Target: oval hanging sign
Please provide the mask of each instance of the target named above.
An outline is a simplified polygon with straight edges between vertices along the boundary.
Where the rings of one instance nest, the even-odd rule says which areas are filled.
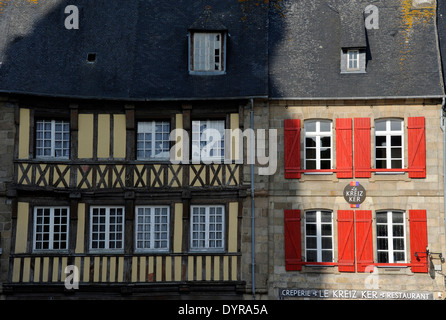
[[[365,201],[366,197],[366,192],[363,186],[358,183],[360,182],[350,182],[350,184],[345,187],[344,190],[344,199],[352,206],[350,207],[355,207],[359,208],[360,203],[361,204]]]

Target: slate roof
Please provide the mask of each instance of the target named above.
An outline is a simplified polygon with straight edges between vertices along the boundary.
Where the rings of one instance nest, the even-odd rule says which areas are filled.
[[[180,100],[260,97],[310,99],[314,98],[333,99],[337,98],[442,96],[442,91],[435,23],[435,9],[413,10],[409,5],[413,0],[269,0],[125,0],[0,0],[0,92],[26,93],[40,95],[129,100]],[[224,30],[228,33],[226,74],[209,76],[190,75],[188,71],[188,30]],[[366,49],[367,61],[366,74],[340,74],[341,48],[360,47]],[[67,5],[76,5],[80,10],[80,30],[67,30],[64,26],[65,15],[64,10]],[[371,3],[379,8],[379,30],[366,30],[364,23],[364,8]],[[96,54],[96,63],[88,63],[87,57],[90,52]],[[439,5],[444,10],[444,1]],[[444,40],[441,48],[446,49]]]
[[[282,12],[271,11],[269,28],[270,66],[270,97],[275,98],[309,98],[391,97],[442,96],[435,28],[435,10],[412,10],[411,6],[412,0],[387,0],[383,1],[361,0],[318,0],[306,1],[286,0],[281,2]],[[365,41],[367,59],[366,74],[341,74],[340,70],[341,48],[350,46],[354,47],[363,46]],[[379,10],[379,29],[369,31],[362,22],[364,18],[364,9],[369,5],[375,5]]]
[[[263,5],[247,5],[235,0],[163,0],[159,1],[151,0],[11,0],[0,2],[0,62],[0,92],[17,92],[43,95],[111,99],[138,100],[202,99],[213,98],[267,97],[267,8]],[[188,63],[188,28],[203,28],[220,29],[223,25],[228,34],[226,75],[208,76],[190,75]],[[69,15],[64,13],[66,5],[75,5],[79,8],[80,18],[78,30],[66,30],[64,22]],[[206,22],[202,15],[207,5],[212,8],[211,19]],[[87,63],[88,53],[96,53],[96,63]]]

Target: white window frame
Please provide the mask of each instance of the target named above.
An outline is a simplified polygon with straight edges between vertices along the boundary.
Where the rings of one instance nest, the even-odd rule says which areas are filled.
[[[199,162],[210,163],[221,163],[224,161],[225,153],[225,120],[192,120],[192,161],[195,163]],[[210,155],[211,152],[221,153],[221,155]],[[201,131],[202,124],[207,128]],[[209,135],[214,139],[210,142]],[[205,143],[205,145],[201,144]]]
[[[59,120],[51,120],[41,119],[36,121],[36,133],[35,142],[36,158],[41,159],[53,158],[60,159],[69,159],[70,155],[70,125],[69,121]],[[45,129],[45,125],[50,123],[51,127],[49,131],[51,135],[49,139],[45,138],[45,132],[49,132]],[[62,132],[56,132],[56,125],[62,125]],[[56,150],[62,150],[62,155],[60,156],[56,156]],[[56,139],[56,134],[62,134],[61,140]],[[45,149],[50,149],[50,155],[45,155]],[[56,147],[56,142],[60,142],[62,145],[60,148]],[[45,146],[45,142],[49,141],[50,146]],[[63,143],[68,143],[68,147],[64,148]],[[68,131],[64,131],[64,126],[68,126]],[[66,133],[68,136],[67,140],[63,137]],[[39,124],[43,125],[42,126],[42,130],[39,130]],[[38,138],[40,132],[42,134],[42,138]],[[39,142],[41,142],[42,146],[38,146]],[[63,155],[67,151],[68,155]],[[40,154],[41,151],[44,154]]]
[[[138,122],[137,133],[137,160],[170,160],[170,137],[171,125],[169,121],[155,121],[142,121]],[[161,147],[162,152],[156,155],[157,145],[161,143],[163,146],[165,143],[169,144],[167,150],[164,149],[164,146]],[[146,141],[145,136],[146,134],[151,134],[151,139]],[[157,133],[157,125],[161,125],[162,131]],[[145,156],[146,151],[150,150],[150,156]],[[144,135],[144,139],[140,139],[140,135]],[[161,139],[156,138],[160,133]],[[168,126],[168,131],[163,130]],[[167,139],[165,139],[165,135],[167,135]],[[144,153],[140,156],[140,152]]]
[[[34,207],[34,212],[33,245],[33,252],[56,251],[67,251],[69,248],[69,227],[70,211],[69,207],[63,207],[41,206]],[[50,210],[49,215],[48,231],[44,231],[44,223],[38,223],[39,218],[38,213],[39,210]],[[62,224],[63,223],[55,224],[56,216],[55,210],[66,210],[66,223]],[[42,234],[44,233],[48,234],[48,248],[37,248],[37,242],[41,243],[43,241],[38,239],[38,234]],[[55,234],[57,233],[61,234],[65,233],[65,240],[55,240]],[[65,248],[54,248],[55,241],[60,243],[65,242]],[[65,232],[58,231],[60,232],[55,231],[57,226],[61,227],[64,226],[66,230]],[[41,227],[43,231],[38,231],[39,227]]]
[[[209,74],[225,74],[226,49],[225,51],[226,43],[226,33],[222,32],[194,32],[190,34],[190,57],[189,70],[191,74],[200,74],[204,75]]]
[[[305,258],[307,262],[333,262],[334,256],[334,240],[333,217],[333,211],[329,210],[307,210],[305,213]],[[329,238],[330,240],[331,249],[322,249],[322,242],[323,238]],[[331,236],[323,235],[322,225],[330,225],[331,229]],[[317,261],[308,261],[308,251],[316,252],[317,257]],[[332,257],[331,261],[323,261],[323,251],[330,251]],[[322,222],[322,212],[331,213],[330,222]],[[316,239],[316,248],[308,248],[308,242],[309,238]],[[315,225],[316,229],[315,231],[315,235],[308,233],[308,225]],[[315,213],[316,221],[314,222],[308,222],[310,213]]]
[[[190,240],[190,251],[221,252],[225,250],[225,205],[191,205]],[[216,212],[219,208],[221,211],[221,222],[212,221],[211,209],[213,208]],[[211,241],[221,241],[221,246],[212,246]],[[212,233],[221,233],[221,237],[217,237],[217,235],[212,236]],[[204,234],[204,238],[196,238],[200,233]],[[197,210],[204,210],[204,214],[195,211]],[[205,221],[193,221],[197,219],[200,220],[200,216]],[[220,225],[220,230],[217,229],[218,225]],[[200,240],[204,245],[199,244]],[[214,217],[218,217],[216,213]],[[197,245],[193,243],[197,241]]]
[[[393,118],[389,119],[385,119],[375,120],[375,169],[403,169],[405,165],[405,151],[404,128],[404,120],[400,119]],[[392,158],[392,148],[391,141],[393,136],[401,136],[401,158]],[[386,137],[386,144],[385,148],[379,147],[385,149],[386,154],[386,158],[377,158],[377,137],[381,136]],[[391,125],[392,121],[397,121],[401,123],[401,130],[391,130]],[[382,131],[377,130],[377,123],[385,122],[386,126],[386,130]],[[401,168],[392,168],[392,160],[401,161]],[[381,160],[386,160],[386,168],[378,168],[377,162]],[[393,174],[397,173],[404,174],[404,172],[377,172],[377,174]]]
[[[328,170],[333,170],[333,125],[332,121],[328,120],[306,120],[304,123],[304,166],[305,170],[321,170],[321,155],[322,149],[326,149],[327,147],[322,148],[321,138],[328,137],[330,138],[330,166]],[[305,140],[308,138],[316,138],[316,145],[315,149],[316,153],[316,159],[308,159],[316,161],[316,169],[311,169],[307,168],[307,141]],[[330,124],[330,132],[321,132],[320,126],[322,122]],[[308,123],[316,123],[316,131],[308,131]],[[308,172],[304,174],[331,174],[333,173],[327,172]],[[314,147],[308,147],[309,149]],[[324,159],[325,161],[328,159]]]
[[[376,219],[376,242],[377,260],[379,261],[379,252],[388,252],[388,262],[378,262],[379,263],[407,263],[407,251],[406,228],[406,217],[404,211],[392,210],[387,211],[378,211]],[[404,248],[398,250],[394,249],[394,239],[402,239],[403,241]],[[402,214],[403,223],[393,223],[393,214],[395,213]],[[394,225],[402,226],[403,234],[402,236],[394,236]],[[387,239],[388,249],[379,249],[379,239]],[[387,214],[387,223],[378,222],[378,214]],[[397,251],[404,254],[404,260],[395,261],[394,255]],[[386,226],[387,236],[379,235],[378,226]]]
[[[360,69],[360,54],[359,50],[355,49],[356,50],[347,50],[347,71],[359,71]],[[352,63],[352,67],[350,67],[350,63]],[[357,57],[353,57],[354,54]]]
[[[135,206],[135,252],[168,252],[170,247],[170,206]],[[167,221],[163,222],[156,222],[157,210],[166,210],[166,214],[164,215],[160,212],[160,217],[165,216]],[[158,241],[165,241],[166,245],[157,248],[155,244]],[[164,234],[166,238],[161,238],[157,239],[157,234],[161,236]],[[147,248],[145,242],[149,242],[149,246]],[[139,247],[140,242],[142,242],[142,247]],[[165,226],[166,230],[160,230]],[[145,220],[149,217],[149,221]]]
[[[124,233],[125,221],[125,208],[122,206],[90,206],[90,236],[89,247],[91,252],[102,252],[104,251],[121,252],[124,250],[124,240],[125,231]],[[96,215],[93,210],[100,210],[104,209],[105,213],[104,230],[94,231],[94,219]],[[114,227],[119,226],[121,227],[121,231],[111,231],[112,224],[111,221],[111,216],[110,212],[112,209],[117,210],[121,210],[121,223],[114,223]],[[117,248],[110,248],[111,241],[121,241],[121,247]],[[97,242],[99,247],[99,242],[104,241],[104,248],[93,248],[93,242]],[[121,234],[121,239],[111,239],[111,234],[112,232],[116,234]],[[98,239],[93,240],[93,236],[94,232],[98,234]],[[99,239],[99,234],[104,233],[104,239]]]

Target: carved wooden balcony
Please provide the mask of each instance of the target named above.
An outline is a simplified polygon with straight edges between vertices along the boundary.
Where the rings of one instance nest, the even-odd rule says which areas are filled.
[[[22,161],[16,160],[15,165],[15,182],[18,189],[70,190],[89,191],[112,189],[137,189],[180,188],[207,188],[218,187],[231,188],[240,186],[242,182],[242,164],[157,164],[136,162],[118,161],[89,162],[81,161],[62,162]]]

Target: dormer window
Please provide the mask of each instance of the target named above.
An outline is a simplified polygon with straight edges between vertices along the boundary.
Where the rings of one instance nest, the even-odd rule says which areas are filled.
[[[192,52],[191,53],[191,62],[190,71],[193,72],[216,73],[220,73],[225,71],[224,64],[224,53],[225,35],[224,33],[208,32],[196,32],[192,34],[191,45]]]
[[[348,50],[347,55],[347,60],[348,58],[347,65],[347,70],[350,71],[358,71],[359,69],[359,50]]]
[[[365,48],[343,48],[341,54],[341,73],[366,73],[366,52]]]
[[[224,74],[226,70],[226,51],[227,29],[213,13],[211,7],[207,6],[199,18],[193,24],[189,29],[189,46],[190,50],[189,57],[189,70],[190,74],[199,75],[215,75]]]

